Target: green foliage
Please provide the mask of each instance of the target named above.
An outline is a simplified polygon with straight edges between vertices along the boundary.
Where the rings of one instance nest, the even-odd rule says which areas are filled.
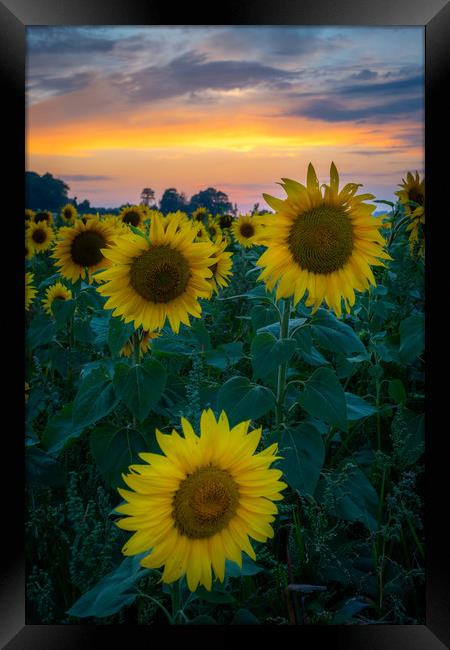
[[[252,365],[255,378],[264,378],[278,368],[281,363],[285,363],[290,360],[296,349],[297,345],[295,339],[277,339],[274,335],[269,332],[261,332],[252,340],[251,349]]]
[[[282,432],[279,453],[284,458],[280,462],[280,468],[283,472],[284,477],[290,486],[302,495],[313,495],[322,469],[325,456],[325,449],[320,432],[310,424],[303,422],[295,429],[288,429]]]
[[[265,414],[274,407],[275,401],[273,393],[267,388],[259,384],[254,384],[244,377],[233,377],[226,382],[220,389],[218,393],[218,408],[219,412],[223,410],[227,413],[229,421],[232,426],[240,421],[258,418]]]
[[[348,429],[347,416],[347,404],[344,390],[336,376],[330,369],[324,368],[318,368],[310,377],[305,384],[304,390],[299,396],[298,400],[301,406],[311,415],[327,422],[346,431]]]
[[[165,368],[161,363],[153,359],[147,359],[136,365],[130,365],[124,362],[118,362],[115,367],[114,378],[113,382],[116,396],[124,402],[133,416],[140,422],[146,418],[153,406],[157,404],[165,388],[167,375]]]

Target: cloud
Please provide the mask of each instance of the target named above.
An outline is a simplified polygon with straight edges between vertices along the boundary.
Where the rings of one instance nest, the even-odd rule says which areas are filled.
[[[364,69],[359,72],[354,74],[349,77],[350,79],[361,80],[367,81],[368,80],[374,79],[378,77],[378,72],[367,69]]]
[[[106,37],[91,29],[82,28],[64,27],[32,26],[27,29],[27,45],[28,53],[34,56],[47,54],[58,55],[71,55],[75,53],[84,53],[88,50],[90,53],[109,52],[115,47],[115,40]]]
[[[84,88],[91,83],[95,75],[90,72],[79,72],[68,76],[60,77],[35,76],[29,84],[28,88],[31,92],[31,96],[35,96],[45,92],[54,95],[64,94],[76,91]]]
[[[149,66],[129,75],[117,74],[112,76],[112,82],[128,95],[131,101],[138,100],[144,101],[165,99],[208,90],[226,90],[247,88],[267,84],[275,86],[295,79],[297,74],[254,61],[245,61],[223,60],[214,61],[208,60],[206,55],[194,51],[190,51],[162,66]]]
[[[423,93],[424,89],[424,78],[422,74],[404,79],[399,79],[389,82],[366,84],[360,84],[344,85],[338,89],[337,94],[342,96],[358,94],[366,96],[375,94],[378,95],[391,95],[397,97],[400,95],[407,95]]]
[[[66,181],[71,182],[86,182],[105,181],[114,180],[115,176],[101,175],[89,175],[79,174],[69,175],[61,174],[62,178]]]
[[[340,100],[326,97],[316,99],[307,101],[302,107],[290,111],[285,115],[296,116],[301,116],[331,122],[360,121],[365,121],[388,122],[394,119],[398,119],[403,118],[407,115],[416,114],[423,110],[424,104],[422,98],[415,98],[406,102],[403,98],[379,104],[374,104],[357,107],[353,107]]]

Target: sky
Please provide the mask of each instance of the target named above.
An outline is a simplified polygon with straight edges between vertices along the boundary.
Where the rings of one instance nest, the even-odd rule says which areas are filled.
[[[363,183],[363,191],[375,194],[377,199],[391,200],[408,170],[424,172],[424,31],[422,27],[247,27],[241,26],[155,27],[135,26],[55,27],[32,26],[27,28],[27,78],[26,169],[41,174],[48,172],[65,181],[79,201],[87,198],[93,206],[114,207],[127,203],[138,203],[143,187],[152,187],[158,201],[166,188],[173,187],[189,196],[211,186],[226,193],[242,214],[252,209],[255,203],[267,209],[262,192],[285,198],[279,182],[283,177],[305,182],[308,162],[315,166],[320,182],[328,182],[330,162],[336,163],[342,182]]]

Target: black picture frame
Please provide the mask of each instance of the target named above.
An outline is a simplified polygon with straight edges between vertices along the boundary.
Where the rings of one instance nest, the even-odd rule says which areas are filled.
[[[448,199],[445,213],[439,213],[439,199],[448,187],[448,148],[445,136],[448,132],[448,85],[445,81],[450,52],[450,4],[444,0],[320,0],[296,0],[220,2],[213,9],[191,3],[178,7],[154,0],[115,1],[95,0],[1,0],[0,5],[0,66],[3,92],[2,111],[6,148],[3,152],[6,173],[3,208],[10,217],[8,228],[21,243],[23,235],[21,220],[15,215],[24,209],[25,129],[25,30],[29,25],[171,25],[268,25],[423,26],[425,30],[426,95],[425,100],[425,163],[427,179],[427,215],[448,220]],[[427,371],[426,419],[427,427],[426,450],[426,625],[311,626],[271,628],[270,633],[300,643],[311,641],[335,648],[370,650],[438,650],[449,646],[450,610],[448,511],[448,495],[446,440],[448,433],[445,416],[445,398],[439,399],[437,384],[431,389],[431,375],[445,377],[436,367],[441,362],[439,348],[432,345],[440,336],[430,335],[431,315],[429,290],[433,271],[439,272],[436,255],[437,237],[430,232],[427,220],[427,264],[426,275],[427,297],[426,324],[427,368],[432,362],[433,372]],[[150,647],[158,631],[145,626],[43,625],[25,625],[25,576],[23,547],[24,535],[23,517],[24,507],[23,439],[17,426],[17,414],[23,413],[23,377],[16,352],[12,352],[11,362],[4,372],[19,369],[8,377],[8,411],[13,394],[18,397],[18,405],[14,412],[15,425],[6,427],[3,433],[3,464],[13,469],[3,482],[2,527],[8,550],[2,553],[2,571],[0,579],[0,641],[7,650],[98,647],[112,642]],[[2,303],[17,308],[18,324],[7,335],[11,350],[23,349],[22,309],[17,290],[23,273],[22,260],[13,252]],[[165,644],[180,634],[180,639],[189,644],[191,634],[199,636],[205,641],[212,632],[216,641],[234,636],[233,628],[184,628],[164,628]],[[267,636],[267,627],[252,629],[252,644]]]

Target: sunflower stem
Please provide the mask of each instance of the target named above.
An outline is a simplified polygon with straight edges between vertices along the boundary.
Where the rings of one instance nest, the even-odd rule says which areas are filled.
[[[283,419],[283,408],[286,385],[286,379],[288,363],[285,362],[280,364],[278,370],[277,393],[276,399],[277,403],[276,420],[277,427],[279,426]],[[289,322],[291,306],[291,297],[284,299],[283,311],[280,322],[280,334],[279,338],[280,340],[288,338],[289,328]]]
[[[140,359],[140,335],[139,330],[135,330],[133,334],[133,357],[134,363],[135,365],[139,365]]]
[[[393,227],[391,231],[389,239],[387,244],[387,248],[389,249],[393,242],[402,225],[408,221],[409,219],[409,215],[402,217]]]

